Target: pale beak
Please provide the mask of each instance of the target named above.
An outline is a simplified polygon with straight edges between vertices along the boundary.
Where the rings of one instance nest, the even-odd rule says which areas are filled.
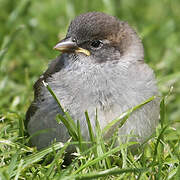
[[[72,52],[79,53],[83,53],[88,56],[90,56],[90,52],[88,50],[77,46],[76,42],[74,42],[70,39],[72,38],[66,38],[62,40],[57,44],[55,45],[53,49],[63,52],[70,53],[74,53]]]

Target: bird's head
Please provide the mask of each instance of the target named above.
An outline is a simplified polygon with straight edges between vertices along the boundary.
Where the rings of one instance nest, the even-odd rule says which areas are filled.
[[[89,56],[94,62],[92,63],[103,63],[109,61],[123,60],[127,61],[138,60],[143,60],[144,56],[143,47],[141,41],[133,29],[125,22],[120,21],[115,17],[99,12],[88,12],[90,13],[83,14],[78,16],[72,21],[70,25],[65,39],[62,40],[53,48],[60,51],[64,53],[71,53],[80,54],[84,56]]]

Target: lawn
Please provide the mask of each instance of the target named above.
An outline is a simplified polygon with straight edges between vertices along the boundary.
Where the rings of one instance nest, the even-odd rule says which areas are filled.
[[[180,12],[179,14],[180,4],[179,0],[153,0],[145,1],[136,0],[132,1],[128,0],[93,0],[89,1],[75,0],[53,0],[49,1],[21,0],[16,1],[10,0],[0,0],[0,110],[0,179],[93,179],[93,178],[106,179],[180,179],[180,73]],[[56,143],[52,146],[41,151],[37,151],[35,147],[30,147],[28,144],[29,138],[25,131],[23,123],[26,111],[33,99],[33,84],[46,69],[49,62],[56,57],[59,53],[53,50],[53,46],[62,38],[65,36],[70,21],[77,15],[89,11],[101,11],[116,16],[120,19],[126,21],[137,31],[143,42],[145,50],[145,61],[153,68],[157,78],[159,90],[162,96],[161,107],[161,115],[160,122],[153,136],[143,148],[138,150],[137,154],[133,155],[127,148],[129,144],[123,144],[116,148],[107,145],[97,144],[88,150],[88,148],[82,153],[83,148],[81,142],[77,154],[80,158],[73,161],[71,165],[67,167],[62,167],[63,157],[64,150],[70,142],[64,144],[60,143]],[[79,128],[77,128],[77,133],[80,133]],[[99,142],[97,137],[95,141]],[[101,135],[97,136],[101,139]]]

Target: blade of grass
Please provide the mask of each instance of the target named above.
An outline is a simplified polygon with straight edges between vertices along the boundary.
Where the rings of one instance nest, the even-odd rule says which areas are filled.
[[[175,175],[175,179],[178,179],[180,176],[180,164],[178,167]]]
[[[19,179],[19,175],[20,175],[22,168],[23,170],[23,165],[24,161],[25,160],[21,159],[19,164],[18,167],[15,178],[14,179],[14,180],[18,180]]]
[[[93,146],[96,142],[96,140],[92,127],[89,117],[88,113],[89,112],[85,111],[86,122],[88,126],[88,129],[90,140]],[[92,151],[94,155],[95,158],[98,157],[97,149],[97,145],[96,148],[93,148]],[[95,168],[98,169],[98,167]]]
[[[86,122],[87,122],[89,133],[90,139],[93,144],[96,140],[95,139],[95,137],[91,124],[88,113],[89,112],[85,111]]]
[[[65,116],[72,128],[73,128],[74,132],[77,132],[77,128],[76,124],[72,118],[71,117],[69,113],[67,112],[65,112]]]
[[[161,131],[157,139],[157,141],[155,145],[155,148],[153,156],[152,166],[155,168],[155,166],[156,162],[155,164],[156,161],[158,150],[159,143],[161,142],[161,139],[163,135],[165,130],[167,129],[169,125],[168,125],[164,127]]]
[[[0,139],[0,144],[4,144],[12,147],[13,148],[21,149],[21,151],[30,152],[34,151],[32,149],[32,148],[26,146],[21,144],[21,145],[17,143],[15,143],[9,140],[4,139]]]
[[[25,158],[24,159],[23,169],[32,164],[39,161],[40,160],[45,156],[50,153],[54,151],[52,150],[57,150],[64,147],[66,145],[60,142],[59,142],[57,143],[56,143],[45,149],[40,151],[35,154],[30,155]],[[68,144],[70,144],[69,141]]]
[[[108,124],[102,131],[103,134],[105,134],[109,129],[114,127],[114,126],[118,125],[118,128],[122,127],[123,125],[131,114],[133,112],[141,107],[146,104],[150,102],[156,98],[156,96],[153,96],[151,97],[142,103],[138,105],[133,107],[134,108],[131,108],[125,112],[120,115],[120,116],[109,123]]]
[[[43,83],[43,84],[47,89],[53,97],[57,103],[59,107],[63,114],[65,113],[64,109],[62,107],[60,102],[52,90],[48,84],[48,82],[47,84],[44,80]]]
[[[68,140],[64,145],[57,153],[54,158],[53,162],[52,162],[50,167],[49,167],[47,172],[45,173],[45,177],[47,177],[48,178],[53,170],[56,164],[58,168],[58,166],[60,166],[57,162],[58,159],[62,157],[63,154],[68,146],[70,142],[70,140]]]
[[[60,119],[67,129],[70,135],[74,141],[78,141],[78,138],[77,131],[74,130],[74,129],[69,122],[63,115],[59,114],[58,113],[57,118],[59,118]]]
[[[103,177],[103,178],[107,176],[118,175],[125,173],[141,173],[145,171],[147,171],[147,169],[145,168],[128,168],[124,169],[116,168],[117,167],[113,168],[102,171],[94,173],[89,173],[81,175],[77,175],[76,179],[79,180],[83,180],[94,179],[98,178]]]
[[[19,155],[19,151],[18,151],[12,156],[11,161],[10,163],[7,171],[8,171],[9,176],[12,176],[10,175],[14,172],[13,171],[17,166],[17,160]]]
[[[83,152],[84,148],[83,149],[82,138],[83,140],[82,136],[80,126],[79,120],[77,120],[77,125],[78,139],[80,152]]]
[[[95,115],[96,119],[95,117],[96,127],[96,143],[99,144],[101,144],[97,146],[97,152],[98,156],[100,156],[108,151],[106,150],[108,149],[106,149],[104,140],[102,134],[101,128],[98,120],[98,116],[97,109],[96,110],[96,117]],[[102,161],[102,164],[104,168],[110,168],[111,166],[111,165],[109,157],[106,157],[105,160]]]

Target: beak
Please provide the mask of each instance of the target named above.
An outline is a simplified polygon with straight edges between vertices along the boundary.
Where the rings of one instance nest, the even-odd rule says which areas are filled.
[[[90,52],[86,49],[84,49],[80,47],[78,47],[77,43],[72,41],[72,39],[70,38],[66,38],[62,40],[57,44],[55,45],[53,49],[63,52],[70,53],[74,53],[72,52],[79,53],[83,53],[88,56],[90,56]]]

